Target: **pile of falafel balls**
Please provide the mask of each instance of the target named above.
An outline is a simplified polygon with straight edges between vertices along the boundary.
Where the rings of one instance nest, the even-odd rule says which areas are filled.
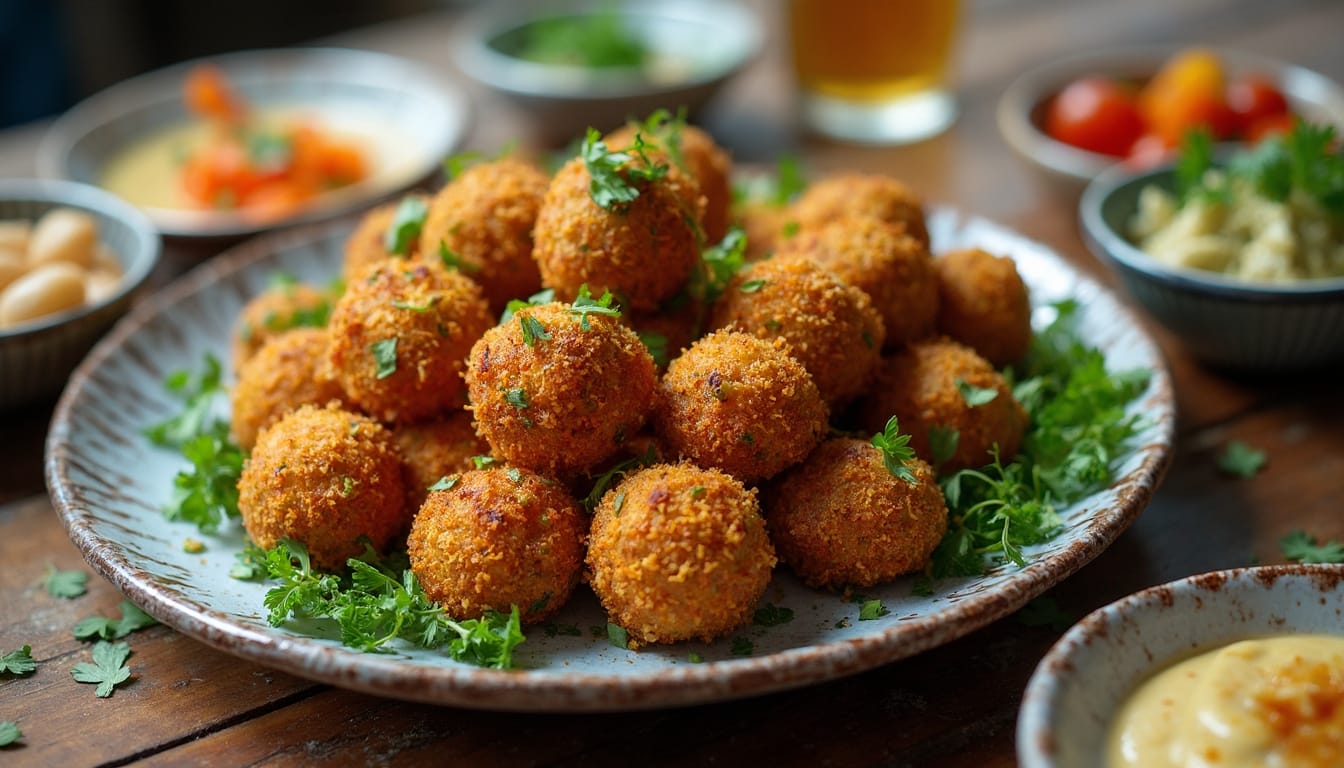
[[[248,303],[237,326],[231,428],[249,456],[239,481],[239,509],[250,538],[266,549],[286,537],[306,544],[315,568],[338,571],[369,542],[380,551],[406,545],[413,571],[428,596],[459,620],[518,606],[524,623],[543,621],[560,609],[580,580],[588,583],[633,645],[719,638],[749,620],[779,559],[810,586],[839,590],[866,587],[926,568],[949,522],[936,475],[1016,454],[1028,419],[997,369],[1023,357],[1031,339],[1027,291],[1011,260],[974,249],[931,256],[920,197],[894,178],[850,173],[821,178],[790,201],[732,200],[730,157],[701,129],[668,120],[627,126],[598,140],[596,132],[554,176],[512,157],[478,163],[429,198],[415,197],[369,212],[346,245],[342,295],[304,284],[280,284]],[[918,455],[898,478],[878,447],[847,435],[880,433],[893,415]],[[746,264],[716,285],[701,249],[743,238]]]

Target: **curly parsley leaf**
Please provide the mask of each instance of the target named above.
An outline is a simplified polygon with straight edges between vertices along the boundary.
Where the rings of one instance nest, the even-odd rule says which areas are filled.
[[[84,595],[87,590],[88,573],[78,570],[59,570],[48,564],[44,583],[45,589],[50,596],[59,598],[72,599]]]
[[[204,369],[194,376],[188,370],[180,370],[172,373],[165,378],[164,385],[169,392],[183,400],[185,404],[181,413],[146,429],[144,434],[153,444],[164,447],[180,447],[189,440],[206,431],[215,396],[224,393],[220,362],[213,354],[207,353],[204,358]]]
[[[88,617],[79,621],[75,626],[73,632],[75,638],[81,640],[90,640],[96,638],[107,640],[120,639],[132,633],[159,624],[157,620],[145,613],[137,606],[123,598],[119,604],[121,615],[114,619],[101,616]]]
[[[582,284],[574,301],[569,308],[569,312],[580,317],[580,326],[582,330],[587,331],[591,330],[589,319],[589,315],[598,315],[618,318],[622,316],[619,305],[614,305],[614,298],[609,290],[604,291],[600,299],[594,300],[586,284]]]
[[[1344,545],[1334,539],[1318,545],[1316,538],[1301,530],[1294,530],[1280,540],[1280,547],[1285,558],[1302,563],[1316,563],[1333,564],[1344,563]]]
[[[1288,134],[1268,137],[1252,148],[1236,153],[1227,164],[1227,177],[1246,181],[1263,197],[1276,202],[1285,202],[1296,192],[1313,201],[1329,214],[1338,217],[1344,216],[1344,150],[1336,146],[1336,131],[1333,125],[1309,123],[1298,118]],[[1212,141],[1206,134],[1192,134],[1187,136],[1176,165],[1177,191],[1183,202],[1200,195],[1225,200],[1231,190],[1227,184],[1212,185],[1204,183],[1203,171],[1212,166]]]
[[[870,443],[881,451],[885,467],[892,476],[912,486],[918,485],[918,480],[906,463],[916,459],[915,451],[909,447],[911,436],[907,434],[900,434],[897,416],[892,416],[888,421],[883,432],[875,434]]]
[[[396,210],[392,221],[385,233],[384,240],[384,247],[387,252],[398,255],[408,255],[412,245],[420,235],[428,214],[428,205],[424,198],[417,195],[410,195],[402,199]]]
[[[500,319],[500,324],[507,323],[518,310],[531,306],[538,306],[550,303],[555,301],[555,290],[547,288],[534,294],[525,300],[513,299],[509,301]]]
[[[0,747],[5,747],[13,744],[23,738],[23,734],[16,721],[0,721]]]
[[[294,618],[334,619],[344,645],[366,652],[387,652],[395,639],[429,649],[441,649],[453,659],[478,666],[502,669],[513,668],[513,650],[524,641],[517,605],[507,615],[489,611],[479,619],[460,621],[449,618],[440,605],[429,600],[409,568],[396,572],[372,553],[346,561],[351,573],[348,578],[314,572],[306,548],[297,542],[283,539],[265,557],[269,579],[280,582],[266,593],[262,603],[269,609],[268,622],[277,627]]]
[[[528,346],[534,346],[539,341],[549,341],[552,337],[543,324],[535,317],[529,314],[518,316],[523,342]]]
[[[754,643],[749,639],[742,636],[736,636],[732,638],[731,647],[731,654],[735,656],[751,656],[754,652]]]
[[[115,687],[129,679],[131,670],[125,664],[131,652],[128,645],[124,642],[114,643],[99,641],[92,649],[92,663],[82,662],[76,664],[70,669],[73,679],[81,683],[97,684],[96,695],[101,698],[107,698],[111,696]]]
[[[1255,476],[1267,464],[1267,454],[1262,450],[1256,449],[1241,441],[1233,440],[1227,444],[1224,450],[1217,458],[1217,468],[1223,473],[1249,479]]]
[[[669,169],[667,163],[654,163],[647,153],[657,147],[646,141],[642,133],[636,132],[633,146],[627,151],[614,151],[607,146],[596,129],[589,127],[580,150],[580,155],[590,176],[589,193],[594,202],[603,209],[616,212],[621,211],[640,196],[638,183],[655,181],[666,176]],[[640,163],[632,163],[637,157]]]
[[[16,650],[0,655],[0,674],[7,674],[17,676],[23,676],[33,673],[36,669],[36,662],[31,655],[31,647],[26,644]]]
[[[454,475],[452,476],[443,476],[433,484],[427,487],[427,491],[444,491],[451,490],[460,481],[460,475]]]
[[[216,421],[208,431],[191,439],[181,446],[182,455],[190,462],[192,468],[178,472],[174,479],[172,500],[163,510],[166,519],[193,523],[204,533],[216,532],[224,519],[239,517],[237,485],[244,460],[244,452],[229,438],[229,427],[225,422]]]
[[[230,569],[229,574],[230,578],[243,581],[258,581],[266,575],[266,551],[249,541],[242,550],[235,554],[235,563]]]

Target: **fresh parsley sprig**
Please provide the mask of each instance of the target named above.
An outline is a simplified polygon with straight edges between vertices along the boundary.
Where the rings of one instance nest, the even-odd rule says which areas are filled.
[[[914,451],[909,445],[912,435],[900,433],[898,418],[893,415],[886,424],[883,432],[875,434],[870,443],[880,450],[885,467],[892,476],[912,486],[918,485],[918,480],[907,464],[917,457]]]
[[[744,229],[735,225],[728,231],[720,242],[703,250],[697,268],[693,271],[688,288],[690,295],[710,305],[721,296],[745,263],[747,241]]]
[[[508,615],[488,611],[481,619],[459,621],[449,618],[439,605],[430,601],[409,568],[396,573],[369,549],[364,556],[347,561],[351,571],[349,578],[315,572],[305,547],[296,541],[283,540],[266,553],[265,564],[269,578],[280,583],[268,591],[263,601],[269,611],[268,622],[279,627],[293,618],[324,618],[336,621],[344,645],[366,652],[388,652],[390,643],[399,639],[424,648],[442,648],[453,659],[478,666],[502,669],[513,668],[513,650],[524,641],[518,608],[514,605]]]
[[[666,163],[653,162],[648,152],[658,148],[646,140],[642,133],[636,133],[634,143],[630,149],[616,152],[608,147],[597,130],[589,127],[580,150],[580,155],[590,176],[589,193],[594,202],[604,209],[615,212],[621,211],[640,196],[639,184],[652,182],[664,178],[670,169]]]
[[[567,310],[571,313],[580,317],[580,326],[583,331],[591,331],[589,315],[598,315],[618,318],[622,316],[619,305],[614,305],[614,298],[609,290],[605,290],[599,299],[594,300],[586,283],[582,284],[574,301]]]
[[[423,197],[416,195],[408,195],[402,199],[395,211],[394,216],[384,235],[384,249],[389,253],[404,256],[408,254],[413,244],[419,237],[428,215],[428,205]]]
[[[130,669],[125,663],[131,653],[128,644],[123,642],[113,643],[99,641],[92,649],[92,662],[81,662],[74,665],[71,669],[72,676],[77,682],[97,684],[96,694],[100,699],[112,696],[115,687],[127,681],[130,676]]]
[[[1344,217],[1344,148],[1337,147],[1335,126],[1309,123],[1298,118],[1287,134],[1266,138],[1253,148],[1234,155],[1226,165],[1227,180],[1243,179],[1263,197],[1276,202],[1286,202],[1295,192],[1312,201],[1331,216]],[[1186,135],[1175,168],[1177,191],[1183,203],[1197,197],[1225,200],[1230,192],[1228,184],[1210,185],[1205,172],[1214,166],[1212,141],[1207,132],[1197,131]]]
[[[207,353],[204,358],[203,370],[194,376],[190,370],[180,370],[169,374],[164,381],[165,389],[185,402],[180,413],[145,430],[144,434],[153,444],[164,447],[177,448],[193,438],[207,431],[215,396],[224,393],[221,364],[213,354]]]

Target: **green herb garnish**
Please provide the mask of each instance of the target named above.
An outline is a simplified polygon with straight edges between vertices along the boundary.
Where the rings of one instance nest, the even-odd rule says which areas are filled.
[[[390,253],[403,256],[408,254],[412,245],[420,235],[428,213],[428,205],[422,197],[412,195],[402,199],[396,210],[392,221],[384,236],[384,249]]]
[[[1247,478],[1254,477],[1264,466],[1267,462],[1267,454],[1262,450],[1256,449],[1241,441],[1233,440],[1227,444],[1224,451],[1218,456],[1217,466],[1220,471],[1227,474]]]
[[[959,442],[959,430],[942,425],[934,425],[929,428],[928,439],[931,456],[935,465],[941,465],[955,455]]]
[[[629,640],[627,630],[613,623],[609,622],[606,627],[607,637],[610,644],[615,647],[623,649],[628,649]]]
[[[582,502],[585,509],[591,513],[595,510],[609,489],[615,485],[626,475],[634,470],[653,465],[657,460],[656,450],[653,444],[649,444],[644,454],[627,459],[618,463],[594,478],[592,488]]]
[[[99,616],[88,617],[79,621],[73,629],[74,638],[81,640],[91,640],[97,638],[108,640],[120,639],[132,633],[159,624],[157,620],[145,613],[135,605],[124,598],[119,604],[121,615],[116,619]]]
[[[1331,216],[1344,217],[1344,150],[1336,145],[1335,126],[1309,123],[1297,118],[1290,133],[1266,138],[1253,148],[1233,156],[1226,166],[1227,181],[1244,180],[1259,194],[1273,202],[1285,202],[1296,192],[1313,201]],[[1209,186],[1205,173],[1213,164],[1212,140],[1206,133],[1201,131],[1187,134],[1176,164],[1176,190],[1183,203],[1198,196],[1225,201],[1230,191],[1227,184]]]
[[[466,261],[457,253],[449,248],[442,238],[439,242],[438,254],[441,261],[447,268],[466,274],[478,274],[481,270],[480,266],[472,262]]]
[[[99,641],[92,649],[92,663],[82,661],[71,668],[71,674],[74,680],[81,683],[97,684],[96,697],[107,698],[111,696],[115,687],[129,679],[130,671],[125,663],[131,652],[128,645],[124,642],[114,643]]]
[[[753,616],[753,623],[759,626],[770,627],[788,623],[794,619],[794,611],[790,608],[775,605],[768,602],[764,607],[755,610]]]
[[[998,395],[998,390],[994,388],[982,388],[971,384],[960,377],[955,378],[955,384],[966,405],[973,408],[981,406],[993,401]]]
[[[652,182],[663,178],[669,170],[666,163],[655,163],[649,158],[648,151],[657,148],[645,141],[642,134],[636,133],[633,145],[629,151],[614,151],[608,148],[596,129],[588,128],[580,153],[590,176],[589,193],[594,202],[603,209],[618,212],[638,198],[640,193],[637,184],[641,182]],[[636,165],[631,162],[637,156],[642,164]]]
[[[375,378],[381,380],[393,375],[397,370],[397,351],[398,337],[394,336],[371,343],[369,348],[375,362],[376,369]]]
[[[215,396],[224,392],[220,362],[213,354],[207,353],[204,358],[204,369],[194,377],[189,370],[179,370],[168,375],[164,381],[165,389],[185,402],[182,412],[145,430],[144,434],[154,445],[176,448],[207,431],[207,426]]]
[[[737,656],[751,656],[754,652],[754,643],[749,639],[742,636],[736,636],[732,638],[731,649],[731,654]]]
[[[702,251],[699,265],[692,274],[689,289],[690,294],[707,303],[712,303],[720,297],[744,264],[747,242],[744,230],[735,226],[730,228],[721,242]]]
[[[0,655],[0,674],[5,674],[17,676],[23,676],[33,673],[36,669],[36,662],[31,655],[31,646],[26,644],[16,650]]]
[[[642,68],[649,60],[652,54],[645,42],[626,24],[614,5],[609,4],[592,12],[546,18],[534,21],[508,37],[492,43],[519,58],[544,64],[585,67],[597,69],[618,68]]]
[[[898,419],[894,414],[888,421],[883,432],[874,435],[870,443],[881,451],[885,467],[892,476],[912,486],[918,485],[918,479],[906,463],[917,459],[913,449],[909,447],[911,436],[907,434],[900,434]]]
[[[668,348],[669,340],[667,336],[661,333],[640,331],[637,335],[648,351],[657,368],[664,368],[669,364]]]
[[[880,599],[870,599],[862,602],[860,608],[858,619],[862,621],[876,620],[890,614],[890,610],[885,607]]]
[[[555,302],[555,290],[547,288],[534,294],[525,300],[513,299],[509,301],[500,319],[500,324],[507,323],[518,310],[530,306],[537,306]]]
[[[5,747],[15,743],[19,740],[23,738],[23,734],[16,721],[0,721],[0,747]]]
[[[46,591],[53,597],[72,599],[84,595],[87,590],[88,573],[78,570],[58,570],[54,566],[48,565],[44,583]]]
[[[569,313],[580,316],[580,326],[583,331],[590,331],[589,315],[599,315],[618,318],[622,316],[619,306],[613,306],[614,298],[609,290],[604,291],[600,299],[594,300],[586,284],[582,284],[574,301],[569,308]]]
[[[1318,545],[1316,537],[1312,536],[1301,530],[1295,530],[1283,537],[1279,542],[1284,558],[1303,563],[1316,563],[1333,564],[1344,563],[1344,545],[1334,539]]]
[[[454,475],[452,476],[443,476],[433,484],[427,487],[426,491],[446,491],[451,489],[460,481],[460,475]]]

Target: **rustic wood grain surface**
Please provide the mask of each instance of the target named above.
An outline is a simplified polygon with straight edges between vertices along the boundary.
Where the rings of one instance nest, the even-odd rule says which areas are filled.
[[[47,567],[86,569],[52,511],[41,484],[42,443],[51,404],[0,417],[0,653],[28,643],[40,664],[36,675],[0,679],[0,721],[18,719],[25,735],[21,746],[0,749],[0,764],[9,765],[403,765],[935,765],[990,767],[1015,765],[1013,730],[1023,686],[1058,632],[1006,619],[942,648],[847,679],[776,695],[690,708],[614,715],[517,715],[401,703],[323,686],[232,658],[160,626],[133,635],[132,680],[105,701],[71,680],[68,669],[88,654],[70,628],[92,614],[115,615],[120,595],[95,575],[85,596],[69,601],[49,597],[41,583]],[[855,147],[807,137],[797,124],[779,2],[753,3],[771,28],[767,50],[714,104],[703,122],[743,162],[765,162],[782,151],[797,151],[815,171],[860,167],[901,177],[936,201],[1001,221],[1053,246],[1080,266],[1115,284],[1083,248],[1075,220],[1076,193],[1056,187],[1012,155],[993,124],[994,104],[1008,81],[1021,70],[1060,55],[1106,46],[1158,42],[1224,45],[1287,59],[1344,81],[1344,4],[1328,0],[1187,0],[1178,4],[1160,0],[983,0],[969,4],[957,60],[960,119],[949,133],[922,144],[897,148]],[[1344,410],[1334,372],[1292,377],[1234,378],[1199,368],[1175,340],[1153,327],[1175,377],[1180,417],[1175,462],[1148,510],[1105,554],[1050,593],[1074,618],[1134,590],[1200,571],[1281,560],[1277,539],[1296,527],[1326,538],[1344,538]],[[446,13],[349,33],[332,42],[407,55],[459,80],[444,42],[458,17]],[[477,113],[467,147],[489,151],[526,132],[526,116],[473,87]],[[1215,471],[1216,454],[1233,438],[1267,450],[1270,464],[1251,480],[1230,479]],[[0,176],[29,176],[40,125],[0,133]],[[200,256],[178,251],[165,261],[159,284]]]

